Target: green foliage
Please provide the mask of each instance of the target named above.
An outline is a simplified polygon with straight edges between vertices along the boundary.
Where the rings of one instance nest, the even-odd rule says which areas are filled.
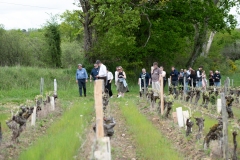
[[[45,36],[47,44],[47,54],[45,55],[46,61],[47,61],[49,66],[56,67],[58,68],[62,66],[61,59],[61,40],[59,28],[59,25],[57,23],[53,22],[47,24],[45,31]]]
[[[82,40],[83,34],[83,28],[81,22],[79,20],[79,12],[77,11],[71,11],[67,10],[62,14],[60,15],[61,23],[59,27],[59,29],[61,33],[62,40],[65,41],[70,42],[74,42],[75,40],[80,41]]]
[[[59,87],[63,89],[64,89],[68,88],[71,84],[75,82],[75,73],[76,69],[63,69],[59,70],[53,69],[46,69],[34,67],[20,67],[16,66],[18,67],[1,67],[0,70],[0,76],[1,74],[0,83],[0,89],[1,91],[0,95],[5,96],[2,92],[3,90],[8,91],[12,90],[13,89],[23,89],[28,90],[34,88],[38,89],[39,91],[40,82],[40,78],[43,77],[44,79],[44,88],[47,90],[53,90],[53,79],[57,79]]]
[[[235,73],[240,73],[240,63],[238,63],[236,52],[229,52],[228,48],[232,46],[237,43],[240,39],[240,33],[239,29],[236,29],[231,32],[231,34],[224,32],[217,32],[215,36],[210,49],[208,57],[204,57],[202,56],[197,59],[194,65],[194,69],[201,65],[205,66],[204,67],[204,70],[208,71],[211,70],[215,71],[216,70],[220,70],[222,74],[227,74],[227,75]]]
[[[78,41],[74,41],[72,42],[65,42],[61,43],[62,55],[61,59],[62,63],[62,66],[65,68],[69,68],[74,67],[74,68],[80,63],[84,65],[86,61],[84,57],[84,52]],[[92,65],[91,66],[92,68]]]
[[[129,62],[134,63],[139,62],[137,54],[135,51],[135,43],[136,38],[133,32],[137,31],[140,22],[139,11],[129,6],[129,0],[117,0],[115,1],[110,1],[107,3],[98,3],[98,11],[95,15],[94,22],[93,26],[94,26],[96,30],[97,40],[95,46],[90,54],[92,61],[93,62],[100,57],[103,62],[107,65],[109,69],[115,69],[116,65],[122,65],[126,69],[131,67]]]
[[[106,1],[94,1],[88,0],[94,9],[88,12],[93,20],[91,27],[93,27],[95,31],[92,36],[94,36],[95,42],[90,54],[86,53],[91,63],[100,58],[110,69],[114,69],[118,65],[122,65],[127,71],[130,70],[129,75],[136,75],[142,67],[151,66],[154,61],[158,61],[162,65],[168,68],[172,65],[183,67],[196,59],[202,51],[203,46],[206,41],[208,30],[220,31],[225,30],[229,31],[236,26],[236,20],[228,12],[232,6],[239,5],[239,2],[235,0],[220,2],[216,4],[212,1],[205,0],[203,1],[196,0],[192,1],[163,1],[159,2],[151,1],[136,1],[132,2],[128,0]],[[129,62],[133,63],[134,67],[131,66]],[[85,19],[79,19],[82,21]]]

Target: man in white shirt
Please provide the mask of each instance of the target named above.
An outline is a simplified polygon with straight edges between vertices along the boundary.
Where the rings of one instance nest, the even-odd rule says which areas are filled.
[[[111,87],[112,81],[114,77],[113,76],[112,71],[111,73],[108,69],[107,71],[107,84],[106,88],[108,89],[110,98],[112,98],[113,95]]]
[[[159,66],[161,67],[159,68],[161,72],[161,74],[163,78],[164,82],[164,88],[165,86],[167,81],[166,76],[166,72],[164,70],[163,66]]]
[[[98,79],[103,79],[104,81],[104,86],[106,86],[107,82],[107,69],[105,65],[103,64],[102,63],[99,59],[98,61],[97,59],[96,64],[98,64],[99,68],[99,71],[97,76],[95,77]]]
[[[118,69],[119,66],[116,67],[115,76],[115,84],[117,87],[118,77],[118,72],[119,74]]]
[[[190,75],[192,70],[192,68],[190,66],[188,70],[187,69],[187,74]]]

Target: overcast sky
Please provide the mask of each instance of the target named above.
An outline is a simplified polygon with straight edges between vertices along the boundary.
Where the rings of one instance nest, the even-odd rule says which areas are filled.
[[[49,14],[53,14],[53,15],[62,13],[66,10],[80,9],[76,6],[72,4],[76,1],[77,2],[79,1],[77,0],[20,0],[22,1],[16,0],[0,0],[0,24],[3,24],[5,27],[5,29],[20,29],[37,28],[41,28],[41,26],[50,18]],[[231,12],[231,13],[235,14],[234,8]],[[238,22],[240,22],[240,17],[238,17]]]
[[[5,29],[18,29],[39,28],[50,18],[49,14],[53,14],[53,15],[57,14],[62,13],[66,10],[80,9],[76,6],[72,4],[76,1],[74,0],[20,0],[22,1],[16,0],[0,0],[0,24],[3,24],[5,27]]]

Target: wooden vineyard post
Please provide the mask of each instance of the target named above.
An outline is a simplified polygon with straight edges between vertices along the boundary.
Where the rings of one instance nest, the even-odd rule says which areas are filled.
[[[193,91],[193,79],[191,79],[191,88]]]
[[[223,143],[222,141],[223,149],[223,158],[226,160],[228,159],[227,153],[228,151],[228,117],[226,109],[226,105],[225,94],[223,93],[221,93],[222,105],[222,113],[223,129]]]
[[[226,109],[226,102],[225,95],[227,94],[227,90],[229,83],[229,78],[227,78],[225,82],[224,89],[224,93],[221,93],[222,109],[221,108],[222,114],[223,130],[222,129],[223,135],[222,143],[223,147],[223,158],[226,160],[228,159],[228,115]]]
[[[141,86],[141,78],[139,78],[139,83],[140,91],[139,89],[140,93],[142,91]]]
[[[54,96],[57,96],[57,82],[55,78],[54,81]]]
[[[44,96],[43,95],[43,91],[44,83],[44,78],[41,78],[40,83],[40,95]]]
[[[184,88],[183,95],[183,101],[185,101],[187,92],[186,79],[185,75],[184,77],[184,85],[183,90]]]
[[[35,126],[36,118],[36,107],[35,105],[33,112],[31,116],[31,126]]]
[[[168,78],[168,93],[169,95],[169,90],[171,82],[170,83],[170,78]]]
[[[144,92],[144,97],[146,97],[146,81],[145,76],[143,80],[144,82],[144,91],[143,94]]]
[[[164,83],[163,82],[163,78],[161,75],[160,78],[160,93],[161,107],[161,115],[165,114],[163,113],[164,111],[164,102],[163,91],[164,93],[163,86]]]
[[[51,110],[54,111],[55,109],[55,100],[53,96],[51,96],[50,99]]]
[[[95,107],[96,115],[96,135],[97,139],[104,137],[103,119],[103,108],[102,95],[103,87],[102,89],[103,84],[103,80],[97,80],[95,81],[94,90]]]
[[[43,96],[44,82],[44,78],[41,77],[40,84],[40,90],[41,100],[40,104],[41,102],[41,106],[43,109]]]

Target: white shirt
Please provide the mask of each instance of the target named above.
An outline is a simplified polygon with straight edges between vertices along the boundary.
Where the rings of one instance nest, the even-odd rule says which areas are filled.
[[[105,65],[103,64],[101,64],[98,75],[100,76],[98,77],[106,77],[107,75],[107,70]]]
[[[118,79],[118,71],[115,71],[115,83],[117,83]]]
[[[113,75],[110,71],[109,73],[108,71],[107,80],[113,80]]]
[[[165,71],[161,71],[163,72],[161,73],[164,78],[166,76],[166,72]]]
[[[201,78],[200,71],[198,69],[197,73],[197,77],[200,78]]]

